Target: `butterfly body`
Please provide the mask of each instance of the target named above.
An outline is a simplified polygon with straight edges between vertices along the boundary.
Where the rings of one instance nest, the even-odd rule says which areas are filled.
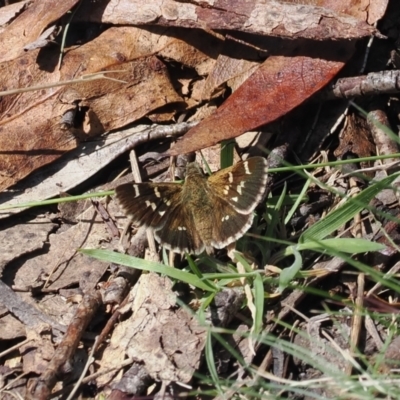
[[[194,222],[198,234],[198,238],[194,235],[197,242],[193,247],[199,247],[200,245],[199,239],[203,242],[208,252],[212,251],[211,243],[212,239],[214,220],[209,217],[213,215],[212,188],[211,189],[207,179],[204,178],[204,174],[197,163],[190,163],[187,167],[186,178],[182,188],[182,207],[191,215],[186,218]],[[185,226],[181,228],[185,231]]]
[[[265,158],[255,157],[218,172],[208,177],[197,163],[190,163],[187,167],[185,183],[181,184],[168,182],[162,183],[137,183],[120,185],[116,189],[117,197],[126,214],[130,215],[134,223],[152,228],[157,241],[174,252],[198,254],[205,250],[210,253],[216,248],[223,248],[241,237],[250,227],[252,223],[254,210],[263,197],[267,178],[267,170]]]

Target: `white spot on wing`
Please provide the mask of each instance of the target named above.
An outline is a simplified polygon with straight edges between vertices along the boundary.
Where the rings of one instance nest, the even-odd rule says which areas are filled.
[[[162,216],[164,215],[166,211],[165,210],[163,211],[159,211],[159,215]]]
[[[243,164],[243,165],[245,169],[245,173],[251,175],[251,173],[248,166],[248,161],[245,161]]]
[[[223,192],[226,196],[229,192],[229,190],[230,186],[228,185],[227,184],[224,188]]]
[[[233,176],[232,172],[229,172],[228,174],[229,178],[228,179],[231,184],[233,181]]]
[[[232,197],[231,200],[235,202],[238,202],[238,197]]]
[[[151,207],[153,211],[157,208],[156,204],[152,202],[151,202],[148,200],[147,199],[145,203],[147,207]]]
[[[248,219],[244,226],[238,231],[224,241],[220,242],[217,242],[214,240],[211,241],[211,245],[217,249],[221,249],[227,246],[242,237],[248,230],[251,227],[253,219],[253,213],[252,213],[248,215]]]
[[[157,187],[154,187],[154,192],[156,196],[156,197],[160,198],[161,196],[161,195]]]
[[[164,247],[175,253],[183,254],[187,253],[192,254],[196,254],[196,255],[200,254],[204,251],[205,245],[204,247],[204,243],[200,243],[199,247],[189,249],[188,247],[183,247],[173,246],[169,243],[164,240],[161,240],[161,239],[157,230],[153,233],[157,241]],[[185,228],[181,230],[187,229],[184,227],[179,227],[181,228]]]
[[[186,231],[186,227],[178,226],[178,230],[181,231]]]
[[[244,188],[245,184],[245,183],[243,180],[237,187],[237,189],[236,189],[239,194],[242,194],[242,188]]]
[[[225,221],[229,220],[229,215],[225,215],[227,216],[222,217],[221,221]]]
[[[134,198],[135,196],[135,198],[140,196],[139,186],[135,184],[134,183],[133,187],[135,194]]]

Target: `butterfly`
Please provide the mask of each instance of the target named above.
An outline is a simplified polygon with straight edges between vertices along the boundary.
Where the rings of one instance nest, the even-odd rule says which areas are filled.
[[[209,176],[205,175],[199,164],[195,162],[187,164],[186,171],[186,177],[184,183],[165,182],[159,183],[131,183],[117,186],[115,190],[117,199],[124,212],[131,217],[134,224],[151,228],[157,241],[166,248],[178,253],[199,254],[206,250],[208,254],[212,253],[214,248],[221,249],[242,237],[251,226],[254,215],[253,211],[264,197],[267,179],[267,161],[262,157],[253,157],[221,170]]]

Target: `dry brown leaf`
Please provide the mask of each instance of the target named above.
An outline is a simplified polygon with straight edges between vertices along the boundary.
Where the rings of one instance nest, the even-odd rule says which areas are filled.
[[[79,216],[80,222],[63,232],[50,235],[49,242],[50,247],[47,253],[39,255],[28,260],[21,266],[15,276],[15,285],[19,287],[27,287],[33,282],[39,279],[40,273],[49,278],[49,286],[45,289],[53,291],[79,284],[80,288],[84,290],[92,288],[96,285],[106,269],[108,264],[92,258],[83,255],[77,252],[80,247],[97,248],[100,242],[105,241],[109,236],[106,226],[88,202],[89,208]],[[57,308],[53,310],[47,310],[49,315],[55,314],[55,319],[63,318],[63,316],[58,314]],[[69,323],[64,320],[59,323]]]
[[[189,382],[195,369],[198,368],[206,337],[205,329],[200,326],[197,320],[184,309],[176,307],[176,296],[172,289],[172,284],[169,278],[160,276],[153,273],[143,274],[130,295],[133,299],[132,310],[132,316],[127,320],[119,324],[114,331],[109,345],[103,354],[101,370],[114,366],[118,366],[124,359],[126,355],[143,364],[147,372],[157,381],[172,381]],[[99,379],[105,382],[110,376],[105,376]]]
[[[4,267],[10,262],[20,257],[25,254],[30,253],[43,248],[50,232],[55,229],[56,225],[47,217],[40,217],[40,216],[29,221],[16,221],[24,223],[17,223],[7,227],[3,225],[0,235],[0,241],[2,244],[2,250],[0,256],[0,275],[2,275]],[[15,246],[17,242],[19,246]]]
[[[29,2],[29,0],[25,0],[23,1],[22,1],[11,4],[1,7],[0,8],[0,32],[1,32],[5,29],[4,26],[12,21],[16,16],[18,14],[24,9]]]
[[[302,56],[294,57],[271,57],[237,90],[228,99],[218,110],[191,130],[170,150],[169,155],[175,155],[190,152],[211,146],[223,140],[236,137],[245,132],[256,128],[274,120],[286,114],[328,83],[343,66],[345,61],[351,54],[351,45],[346,48],[337,45],[330,48],[331,53],[339,55],[337,61]]]
[[[77,141],[70,131],[63,129],[61,122],[62,116],[67,109],[65,106],[59,103],[54,104],[54,99],[51,98],[46,101],[38,104],[35,108],[28,109],[21,118],[12,119],[5,122],[0,122],[0,169],[3,173],[0,177],[0,190],[7,188],[26,176],[35,169],[51,162],[60,157],[63,153],[76,147]]]
[[[5,61],[12,60],[23,55],[25,46],[37,40],[42,33],[49,25],[57,20],[78,3],[78,0],[36,0],[30,3],[29,7],[20,14],[4,31],[0,33],[0,42],[2,45],[0,51],[0,63]]]
[[[369,157],[376,154],[376,147],[372,140],[371,132],[368,128],[367,123],[364,118],[358,115],[351,114],[347,116],[345,125],[339,136],[339,146],[335,149],[334,154],[338,159],[345,159],[353,157]],[[361,168],[366,168],[371,166],[371,162],[361,163]],[[346,166],[344,166],[345,170]]]
[[[43,372],[54,353],[54,345],[51,332],[48,325],[44,324],[40,324],[39,326],[27,329],[27,338],[32,340],[20,348],[23,360],[23,371],[26,373],[34,372],[36,374]]]
[[[91,42],[68,52],[64,59],[62,71],[48,72],[56,63],[57,58],[55,53],[48,51],[48,56],[36,61],[40,51],[33,51],[16,60],[0,64],[0,87],[10,87],[28,86],[52,83],[73,79],[89,73],[118,70],[109,76],[126,82],[117,82],[108,80],[86,81],[63,88],[59,87],[5,97],[1,103],[0,138],[0,169],[2,173],[0,180],[0,190],[8,187],[24,177],[37,168],[55,160],[65,152],[76,147],[78,142],[77,137],[83,134],[94,135],[126,125],[167,104],[181,102],[181,98],[175,91],[171,83],[165,65],[154,56],[144,57],[144,49],[132,50],[132,46],[137,38],[138,28],[124,29],[111,28]],[[69,111],[76,109],[76,102],[82,107],[87,107],[89,120],[79,129],[66,126],[63,122],[63,116]],[[173,43],[177,39],[167,39]],[[119,40],[122,33],[124,40]]]
[[[213,95],[220,94],[224,84],[234,91],[258,68],[261,63],[260,58],[262,53],[266,59],[268,52],[258,47],[252,47],[249,43],[244,43],[235,38],[228,36],[225,41],[220,53],[212,70],[208,75],[202,93],[202,99],[210,99]]]
[[[7,312],[7,310],[3,307],[1,307],[0,312],[1,312],[0,323],[0,340],[14,340],[26,336],[26,332],[25,325],[16,318]]]

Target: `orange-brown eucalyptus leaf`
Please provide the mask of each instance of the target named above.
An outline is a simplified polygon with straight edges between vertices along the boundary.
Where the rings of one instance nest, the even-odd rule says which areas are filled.
[[[211,146],[223,140],[234,138],[247,131],[252,130],[275,120],[299,105],[328,83],[338,72],[352,53],[353,46],[349,43],[344,45],[337,43],[331,43],[328,51],[337,55],[336,59],[329,59],[307,56],[271,56],[226,100],[224,104],[211,115],[189,131],[184,137],[173,146],[169,152],[170,156],[191,152]]]

